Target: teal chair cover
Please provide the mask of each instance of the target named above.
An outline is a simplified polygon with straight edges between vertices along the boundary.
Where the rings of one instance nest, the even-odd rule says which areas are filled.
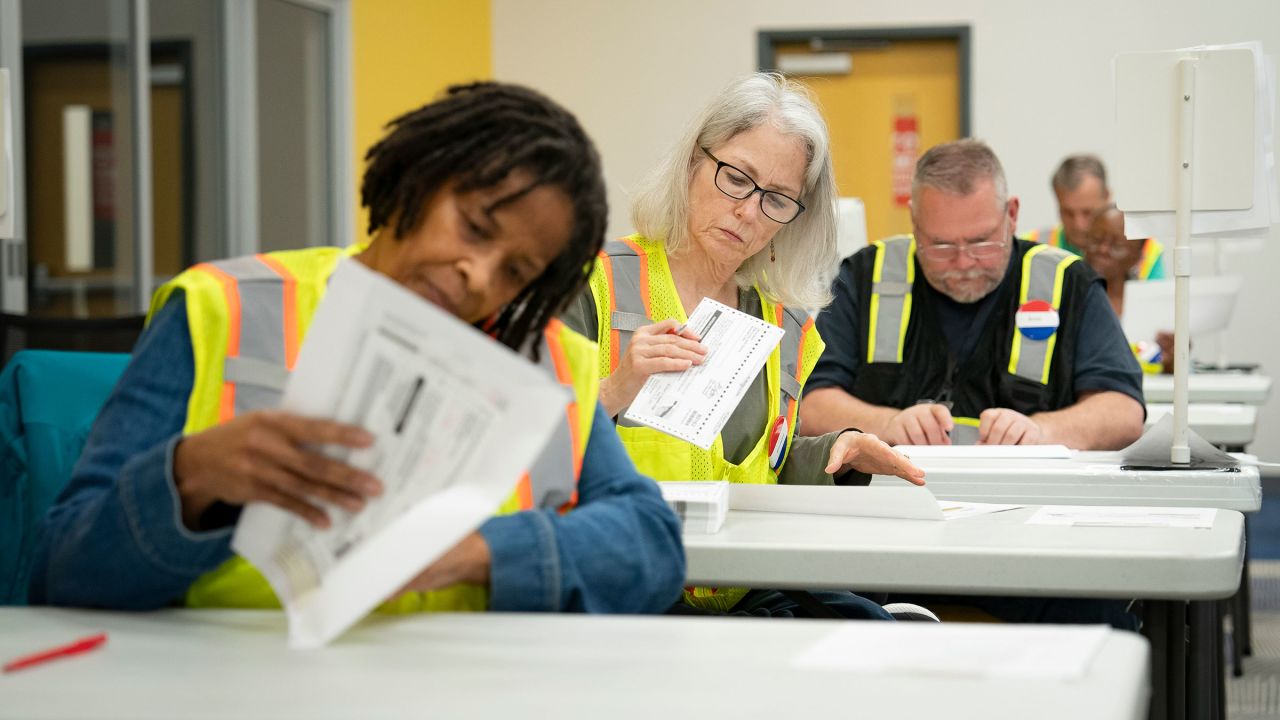
[[[31,554],[40,520],[68,482],[93,422],[130,358],[129,354],[24,350],[15,354],[0,373],[0,604],[25,604]]]

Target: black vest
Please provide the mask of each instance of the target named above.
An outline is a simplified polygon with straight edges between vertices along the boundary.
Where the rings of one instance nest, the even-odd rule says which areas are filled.
[[[851,394],[868,403],[903,409],[923,399],[952,401],[952,416],[977,418],[983,410],[994,407],[1010,408],[1024,414],[1061,409],[1074,403],[1073,376],[1074,355],[1086,293],[1098,278],[1084,262],[1074,262],[1065,269],[1059,315],[1060,319],[1047,383],[1030,380],[1008,372],[1021,284],[1023,256],[1037,244],[1016,239],[1011,258],[1014,267],[995,290],[995,304],[971,355],[962,365],[956,365],[940,325],[936,306],[941,296],[926,280],[916,259],[911,307],[901,363],[884,362],[865,363],[859,368]],[[873,270],[877,250],[874,245],[863,249],[844,261],[852,266],[863,331],[862,359],[866,360],[867,332],[871,325],[870,312]]]

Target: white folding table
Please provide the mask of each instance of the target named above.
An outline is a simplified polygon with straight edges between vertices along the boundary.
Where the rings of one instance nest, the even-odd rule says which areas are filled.
[[[1070,459],[1045,458],[1033,459],[937,457],[919,457],[913,461],[925,470],[927,485],[938,499],[993,503],[1089,505],[1123,505],[1168,507],[1211,507],[1250,513],[1261,509],[1262,495],[1260,472],[1252,455],[1236,454],[1243,464],[1235,470],[1123,470],[1119,452],[1075,451]],[[1243,657],[1252,653],[1250,571],[1246,560],[1236,595],[1229,601],[1235,639],[1232,645],[1233,672],[1238,676],[1243,673]],[[896,477],[873,476],[872,486],[903,486],[903,481]]]
[[[1190,403],[1237,403],[1258,406],[1265,404],[1269,396],[1272,380],[1266,375],[1226,373],[1191,373],[1188,378],[1188,394]],[[1143,375],[1143,391],[1147,403],[1173,403],[1174,381],[1173,375]]]
[[[1257,423],[1257,408],[1250,405],[1218,403],[1190,403],[1188,407],[1188,423],[1190,428],[1210,443],[1232,449],[1243,448],[1254,440]],[[1172,414],[1172,404],[1148,403],[1146,424],[1149,428],[1165,415]]]
[[[1070,459],[1042,458],[1033,459],[934,457],[915,458],[913,462],[925,470],[927,487],[940,499],[976,502],[1087,505],[1123,505],[1181,507],[1207,507],[1253,512],[1260,510],[1262,499],[1260,476],[1252,455],[1237,455],[1245,464],[1235,470],[1124,470],[1118,452],[1075,451]],[[878,475],[872,478],[872,486],[902,486],[905,482],[898,478]]]
[[[473,614],[444,614],[370,618],[322,650],[294,651],[287,649],[283,614],[269,611],[168,610],[135,614],[0,607],[0,655],[7,659],[104,630],[109,640],[100,649],[0,678],[0,716],[38,720],[45,718],[425,718],[502,718],[553,716],[563,719],[815,716],[1037,720],[1137,720],[1145,715],[1148,695],[1148,645],[1140,636],[1111,630],[1079,678],[1012,677],[987,674],[982,667],[951,675],[895,670],[871,672],[796,666],[795,659],[834,632],[851,633],[857,652],[876,653],[878,643],[857,641],[858,632],[893,630],[877,623],[726,618]],[[929,629],[941,649],[967,628],[938,626]],[[982,632],[1007,633],[1015,628],[993,626]]]
[[[1244,555],[1243,517],[1238,511],[1218,510],[1212,530],[1136,527],[1064,527],[1025,524],[1035,506],[999,513],[946,521],[931,521],[740,511],[730,511],[724,527],[715,535],[685,535],[689,584],[806,590],[854,588],[865,591],[912,591],[949,594],[1125,598],[1143,598],[1147,603],[1143,630],[1153,645],[1153,679],[1152,718],[1179,717],[1182,709],[1208,717],[1220,691],[1221,661],[1215,657],[1221,630],[1215,600],[1230,596],[1238,586]],[[1183,642],[1188,625],[1191,629],[1189,646]]]

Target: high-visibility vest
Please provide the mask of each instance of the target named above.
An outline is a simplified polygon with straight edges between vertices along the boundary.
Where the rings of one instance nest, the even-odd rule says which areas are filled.
[[[865,363],[902,364],[911,314],[916,262],[916,243],[912,235],[902,235],[875,242],[875,256],[872,272]],[[1056,314],[1061,306],[1066,269],[1081,258],[1062,249],[1040,243],[1023,253],[1017,306],[1021,307],[1032,301],[1046,301]],[[1033,339],[1016,330],[1011,335],[1009,358],[1007,368],[1009,374],[1040,385],[1048,385],[1058,333],[1054,332],[1043,339]],[[951,440],[958,444],[970,444],[977,439],[979,422],[975,416],[956,415]]]
[[[808,314],[772,302],[756,288],[761,303],[762,319],[784,329],[785,334],[765,365],[769,399],[767,421],[755,446],[739,465],[725,459],[722,438],[717,435],[709,451],[625,419],[625,409],[619,413],[617,432],[640,472],[659,480],[726,480],[739,483],[774,484],[789,452],[796,427],[796,412],[801,390],[825,346]],[[663,243],[635,235],[605,244],[589,281],[598,317],[599,374],[602,379],[615,371],[634,331],[639,327],[670,318],[683,322],[688,321],[674,284]],[[686,592],[686,600],[699,606],[729,610],[748,590],[736,588],[694,588]]]
[[[1164,245],[1155,238],[1146,238],[1143,242],[1141,258],[1133,273],[1133,279],[1146,280],[1163,279],[1165,275],[1162,261],[1164,252]],[[1053,227],[1040,228],[1027,232],[1022,238],[1030,241],[1062,248],[1077,255],[1083,255],[1082,251],[1065,239],[1063,225],[1058,225]]]
[[[332,272],[341,257],[356,254],[358,248],[318,248],[261,254],[194,266],[157,291],[150,306],[152,317],[177,289],[184,293],[195,367],[194,381],[183,434],[195,433],[254,410],[275,407]],[[534,508],[553,508],[565,513],[577,504],[577,483],[595,409],[599,380],[594,371],[595,345],[555,320],[543,332],[539,364],[567,389],[565,418],[532,468],[516,482],[514,491],[498,510],[498,515]],[[236,556],[196,580],[186,594],[186,605],[200,607],[279,607],[279,602],[263,576],[245,560]],[[426,593],[406,593],[381,605],[380,612],[484,610],[488,593],[480,586],[458,585]]]

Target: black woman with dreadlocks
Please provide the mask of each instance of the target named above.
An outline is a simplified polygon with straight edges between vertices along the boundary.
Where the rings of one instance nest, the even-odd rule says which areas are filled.
[[[359,428],[273,409],[330,275],[342,256],[351,256],[540,364],[570,388],[575,401],[566,414],[567,427],[553,436],[561,462],[536,463],[496,515],[431,564],[379,609],[386,611],[471,610],[661,612],[678,596],[685,571],[678,524],[651,480],[638,474],[597,402],[595,346],[553,319],[585,285],[592,260],[602,246],[607,204],[597,152],[573,116],[540,94],[518,86],[482,83],[452,88],[442,99],[392,121],[387,135],[368,152],[361,199],[369,211],[368,241],[351,248],[308,248],[195,265],[156,292],[149,321],[124,374],[97,419],[69,485],[46,517],[32,563],[29,592],[32,603],[135,609],[166,606],[279,607],[263,576],[230,550],[231,536],[245,502],[269,502],[321,528],[329,525],[324,503],[357,512],[382,489],[378,479],[313,450],[318,445],[366,447],[372,439]]]

